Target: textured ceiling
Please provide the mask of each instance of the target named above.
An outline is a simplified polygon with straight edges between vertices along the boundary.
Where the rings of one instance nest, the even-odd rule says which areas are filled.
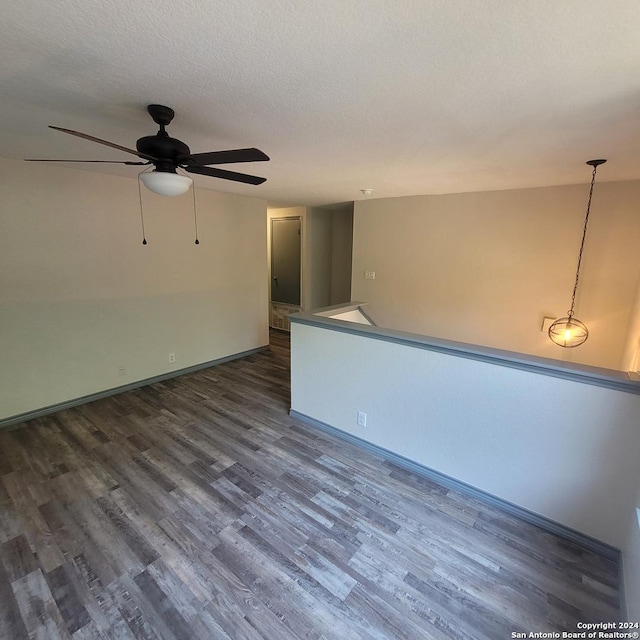
[[[271,162],[228,167],[268,177],[259,188],[198,176],[198,186],[267,198],[270,202],[317,205],[362,199],[360,189],[373,188],[373,198],[589,182],[590,169],[582,163],[596,156],[610,159],[598,174],[602,181],[640,179],[640,3],[636,0],[327,0],[28,0],[0,0],[0,155],[14,158],[39,157],[134,160],[110,149],[47,129],[48,124],[75,129],[133,148],[137,138],[157,131],[144,108],[149,103],[167,104],[177,111],[169,132],[189,144],[193,152],[256,146],[272,157]],[[135,175],[135,167],[88,165],[86,170]]]

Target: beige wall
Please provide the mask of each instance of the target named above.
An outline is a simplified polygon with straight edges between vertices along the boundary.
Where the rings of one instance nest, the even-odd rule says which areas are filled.
[[[137,180],[48,165],[40,165],[0,159],[2,178],[0,190],[0,419],[268,344],[265,211],[266,201],[199,189],[197,195],[200,246],[194,246],[192,197],[164,198],[143,189],[148,246],[141,245]],[[176,353],[175,365],[168,362],[168,353]],[[126,368],[126,375],[118,375],[119,368]]]
[[[543,316],[564,316],[569,309],[588,191],[588,184],[534,189],[360,201],[355,203],[352,287],[352,299],[369,302],[367,311],[379,325],[423,334],[615,369],[627,368],[629,339],[637,342],[637,336],[628,336],[640,273],[640,214],[640,181],[596,184],[576,306],[576,316],[587,324],[592,334],[586,343],[577,349],[563,349],[554,345],[539,329]],[[364,270],[376,271],[376,280],[364,280]]]
[[[623,360],[623,369],[640,373],[640,278],[639,278],[636,292],[635,303],[631,313],[630,318]]]
[[[308,295],[305,309],[312,309],[329,306],[331,298],[332,266],[332,230],[333,216],[331,211],[319,208],[307,208],[307,233],[304,249],[308,258],[307,263],[309,267],[305,275],[305,282]]]
[[[345,207],[333,211],[332,222],[332,256],[331,279],[331,297],[330,304],[334,305],[351,301],[351,270],[353,235],[353,202]]]

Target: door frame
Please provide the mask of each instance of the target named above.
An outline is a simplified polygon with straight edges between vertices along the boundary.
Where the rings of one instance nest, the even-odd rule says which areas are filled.
[[[269,256],[269,290],[268,292],[270,304],[279,304],[285,306],[299,306],[302,310],[303,292],[303,249],[302,236],[303,230],[302,216],[298,215],[296,216],[285,216],[273,217],[269,219],[269,243],[270,247]],[[280,302],[272,300],[273,264],[273,223],[277,221],[285,221],[298,220],[299,224],[299,237],[300,253],[299,296],[300,304],[296,305],[289,303]]]
[[[268,253],[267,260],[268,282],[268,308],[269,326],[282,329],[289,331],[289,324],[286,314],[303,310],[306,298],[303,276],[304,276],[305,252],[304,244],[305,230],[305,217],[303,212],[291,215],[267,215]],[[296,219],[300,221],[300,247],[301,251],[300,268],[300,305],[289,305],[282,303],[272,302],[271,297],[272,275],[272,220],[289,220]],[[277,324],[274,324],[274,319],[277,315]]]

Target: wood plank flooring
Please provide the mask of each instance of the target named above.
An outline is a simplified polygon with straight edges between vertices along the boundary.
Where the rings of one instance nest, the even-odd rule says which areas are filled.
[[[476,640],[510,638],[513,631],[575,631],[576,621],[616,621],[618,614],[618,569],[616,563],[388,463],[349,444],[309,428],[289,417],[288,341],[286,334],[273,332],[270,351],[38,419],[0,433],[0,638],[10,640],[29,638],[211,640],[382,639],[459,638]]]

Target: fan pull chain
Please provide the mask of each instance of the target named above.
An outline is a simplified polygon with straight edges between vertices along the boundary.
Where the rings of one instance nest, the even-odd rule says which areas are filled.
[[[192,182],[192,187],[191,185],[193,197],[194,224],[195,232],[195,240],[194,244],[199,245],[200,243],[198,237],[197,214],[196,205],[195,186],[195,182]]]
[[[142,245],[148,245],[146,238],[144,223],[143,212],[143,206],[142,199],[140,181],[141,183],[140,176],[142,174],[138,174],[138,185],[139,199],[141,219],[142,235],[143,238]]]

